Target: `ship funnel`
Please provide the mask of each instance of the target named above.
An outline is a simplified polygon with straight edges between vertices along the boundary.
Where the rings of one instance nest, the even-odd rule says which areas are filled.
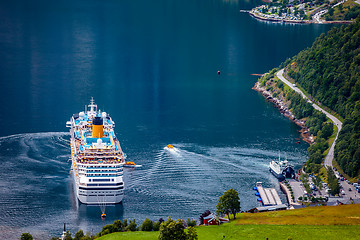
[[[96,117],[93,119],[92,126],[92,137],[95,138],[99,138],[103,137],[103,119],[100,117]]]

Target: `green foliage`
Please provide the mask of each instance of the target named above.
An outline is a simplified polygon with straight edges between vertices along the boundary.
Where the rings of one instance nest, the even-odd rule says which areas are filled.
[[[296,63],[296,68],[292,68],[288,64],[287,69],[293,69],[292,76],[306,91],[323,105],[328,107],[338,113],[345,121],[342,130],[336,143],[335,152],[335,159],[346,174],[352,177],[359,176],[360,170],[360,72],[360,23],[358,19],[354,24],[331,29],[327,35],[323,34],[315,40],[311,48],[306,49],[293,58],[292,62]],[[330,124],[325,124],[320,118],[314,119],[314,114],[309,114],[309,120],[305,123],[309,128],[311,133],[325,140],[329,138],[333,132]],[[300,117],[305,117],[307,113],[306,108],[297,96],[291,96],[292,106],[295,116]],[[313,161],[312,167],[314,167],[315,161]]]
[[[317,186],[319,190],[322,190],[322,181],[320,177],[316,176],[315,175],[312,179],[312,180],[315,185],[316,186]]]
[[[187,226],[190,227],[195,227],[196,225],[196,221],[194,220],[190,220],[188,217],[187,222]]]
[[[154,225],[152,220],[148,219],[149,218],[146,218],[141,226],[141,231],[152,231],[153,229],[153,225]]]
[[[114,221],[114,224],[109,224],[104,226],[100,232],[98,233],[98,237],[102,236],[115,232],[132,231],[136,231],[138,230],[137,225],[135,219],[134,220],[130,220],[129,225],[127,219],[123,219],[125,220],[122,222],[119,220]]]
[[[187,239],[187,235],[184,230],[185,228],[181,219],[176,220],[173,220],[169,217],[165,222],[161,223],[160,228],[159,240],[185,240]]]
[[[160,227],[160,222],[158,221],[154,221],[153,224],[153,230],[155,231],[159,231]]]
[[[113,231],[116,232],[120,232],[124,230],[124,226],[121,220],[115,220],[113,226]]]
[[[219,201],[216,207],[217,209],[217,214],[224,215],[222,214],[227,214],[229,218],[230,220],[230,218],[229,214],[232,213],[235,220],[235,216],[237,212],[240,212],[240,199],[237,191],[233,189],[230,189],[224,193],[225,194],[219,197]]]
[[[114,228],[112,224],[108,224],[107,226],[106,224],[98,234],[98,236],[101,236],[112,233],[113,232],[115,232]]]
[[[333,124],[331,123],[327,123],[325,124],[324,124],[321,130],[321,135],[318,137],[323,138],[326,140],[330,138],[330,137],[333,133]]]
[[[33,240],[33,236],[29,233],[23,233],[20,238],[20,240]]]
[[[315,111],[310,103],[307,102],[307,100],[303,99],[300,94],[295,92],[296,91],[292,91],[287,94],[287,99],[291,101],[291,103],[289,106],[296,118],[301,119],[307,117],[312,116],[314,111]]]
[[[327,170],[328,181],[328,185],[330,189],[330,193],[333,195],[339,194],[340,192],[340,186],[338,182],[338,180],[335,175],[331,167],[330,166]]]
[[[198,240],[198,236],[195,228],[191,226],[186,230],[188,230],[187,237],[188,240]]]
[[[73,239],[70,232],[68,231],[66,231],[64,240],[73,240]]]
[[[75,233],[74,240],[82,240],[80,239],[86,235],[84,233],[83,230],[80,229],[79,231]]]
[[[131,220],[130,221],[126,228],[125,227],[125,231],[136,231],[138,230],[137,225],[135,219]]]

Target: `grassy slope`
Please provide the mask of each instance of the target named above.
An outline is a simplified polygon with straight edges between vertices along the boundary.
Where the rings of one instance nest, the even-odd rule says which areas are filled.
[[[238,219],[227,224],[223,224],[220,226],[201,226],[196,228],[200,240],[222,239],[224,235],[226,239],[289,239],[324,239],[329,240],[334,239],[360,239],[360,204],[355,205],[349,205],[333,207],[312,207],[295,210],[289,210],[274,212],[270,212],[254,214],[246,213],[238,215]],[[159,232],[128,232],[124,233],[115,233],[99,238],[99,240],[115,240],[130,239],[134,240],[141,239],[157,239]]]

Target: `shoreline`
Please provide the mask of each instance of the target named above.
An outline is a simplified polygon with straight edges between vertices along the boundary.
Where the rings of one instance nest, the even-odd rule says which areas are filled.
[[[345,20],[337,21],[327,21],[325,20],[321,22],[319,22],[312,20],[297,20],[281,19],[277,19],[266,17],[260,16],[255,13],[251,11],[249,11],[250,16],[254,17],[256,19],[264,21],[267,21],[279,23],[285,23],[304,24],[350,24],[354,22],[352,21]]]
[[[309,130],[306,126],[304,121],[296,118],[293,114],[288,108],[281,100],[277,98],[272,96],[272,93],[266,90],[265,87],[259,87],[260,83],[258,82],[257,81],[252,89],[260,93],[265,97],[267,101],[273,103],[274,107],[278,108],[278,109],[282,115],[283,115],[290,120],[300,127],[301,127],[301,130],[299,130],[302,140],[310,144],[310,145],[314,143],[314,138],[309,132]]]

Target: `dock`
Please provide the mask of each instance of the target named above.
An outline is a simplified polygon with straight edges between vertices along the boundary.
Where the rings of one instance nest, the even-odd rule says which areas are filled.
[[[263,188],[260,181],[256,185],[257,190],[260,196],[262,204],[265,206],[272,206],[281,205],[282,203],[282,202],[277,192],[274,188]]]

